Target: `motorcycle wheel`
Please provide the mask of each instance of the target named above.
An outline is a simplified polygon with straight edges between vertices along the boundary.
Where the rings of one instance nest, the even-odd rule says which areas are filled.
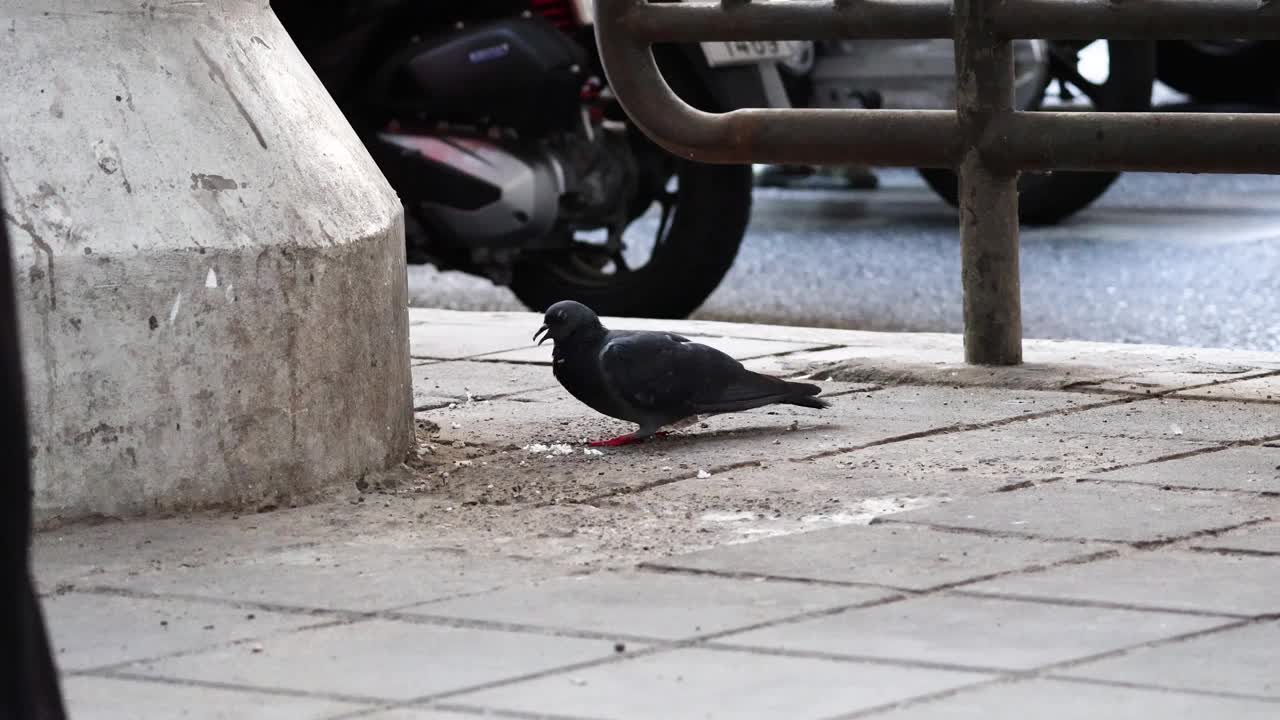
[[[607,251],[602,245],[575,241],[572,249],[530,256],[514,268],[511,289],[524,304],[540,313],[557,301],[569,299],[583,303],[602,315],[680,319],[690,316],[718,286],[735,260],[750,217],[753,180],[750,166],[710,165],[678,160],[672,183],[653,201],[660,209],[650,255],[645,263],[633,267],[635,255]],[[651,216],[631,222],[629,237],[642,233],[655,221]],[[629,250],[644,251],[633,242]]]
[[[1277,101],[1280,92],[1274,79],[1275,68],[1280,65],[1280,42],[1256,41],[1162,41],[1157,44],[1157,75],[1162,82],[1200,102],[1211,103],[1268,103]]]
[[[1149,109],[1155,76],[1155,46],[1149,42],[1106,41],[1108,47],[1109,69],[1107,79],[1100,83],[1091,82],[1080,75],[1075,62],[1077,49],[1061,43],[1051,43],[1050,79],[1069,86],[1087,99],[1096,111],[1141,111]],[[1103,195],[1120,174],[1113,172],[1050,172],[1023,172],[1019,179],[1019,219],[1026,225],[1054,225],[1083,209]],[[959,182],[955,172],[945,169],[920,169],[920,173],[932,190],[953,206],[958,206]],[[1027,109],[1041,109],[1045,94],[1043,90],[1033,106]]]

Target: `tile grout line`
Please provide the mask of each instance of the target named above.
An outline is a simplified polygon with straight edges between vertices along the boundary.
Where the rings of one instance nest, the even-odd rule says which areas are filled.
[[[1095,543],[1139,550],[1148,550],[1160,548],[1206,536],[1211,537],[1232,531],[1270,522],[1274,519],[1270,516],[1257,517],[1230,525],[1193,531],[1182,535],[1154,540],[1119,540],[1103,538],[1088,538],[1046,535],[1010,530],[999,530],[932,523],[927,521],[895,520],[891,514],[873,519],[870,524],[881,526],[901,526],[922,527],[948,533],[1010,539],[1023,539],[1056,542],[1082,542]]]
[[[129,667],[156,663],[211,652],[225,650],[266,640],[316,630],[352,625],[370,619],[366,617],[350,617],[271,631],[265,634],[204,645],[152,656],[141,657],[67,672],[66,675],[92,675],[104,673],[115,673],[123,671]]]
[[[451,398],[448,402],[440,403],[429,403],[414,407],[414,412],[426,412],[448,408],[453,405],[462,406],[468,404],[476,404],[496,400],[503,400],[527,394],[542,392],[557,389],[560,385],[547,385],[538,387],[493,394],[481,394],[472,398],[447,396]]]
[[[1219,494],[1248,496],[1258,498],[1273,498],[1280,497],[1280,490],[1250,490],[1238,488],[1217,488],[1165,483],[1156,483],[1138,480],[1129,480],[1094,477],[1086,477],[1074,481],[1079,483],[1090,482],[1140,488],[1147,488],[1165,492],[1188,495],[1203,494]]]
[[[1057,598],[1048,596],[992,591],[968,590],[961,588],[953,590],[954,594],[966,597],[982,599],[991,599],[1040,604],[1151,613],[1157,613],[1229,620],[1247,620],[1256,616],[1250,614],[1160,606],[1075,598]]]
[[[707,649],[763,656],[804,659],[812,659],[847,664],[858,664],[897,667],[901,668],[987,675],[997,675],[1017,672],[1006,668],[970,665],[941,661],[919,660],[895,657],[851,654],[808,650],[775,646],[765,646],[716,641],[711,641],[700,646]]]
[[[492,708],[461,703],[438,703],[426,707],[453,712],[460,712],[481,717],[495,717],[512,718],[516,720],[607,720],[606,718],[594,716],[584,716],[541,713],[535,713],[497,708]]]
[[[382,620],[432,626],[471,629],[610,642],[622,641],[652,645],[673,642],[670,638],[629,635],[560,627],[411,612],[410,609],[501,590],[504,586],[382,609],[363,611],[317,608],[284,604],[206,597],[181,593],[147,592],[109,586],[90,586],[66,591],[73,594],[98,595],[138,599],[173,600],[296,616],[328,617],[324,621],[295,628],[279,629],[268,634],[208,645],[195,649],[98,666],[77,672],[90,672],[158,661],[255,642],[266,638],[306,631],[353,624],[370,620]]]
[[[1228,556],[1245,557],[1280,557],[1280,549],[1274,550],[1259,550],[1247,548],[1215,547],[1191,545],[1183,549],[1190,552]]]
[[[1134,682],[1101,678],[1090,678],[1078,676],[1058,675],[1050,673],[1043,679],[1086,685],[1100,685],[1130,689],[1155,691],[1176,694],[1196,695],[1224,699],[1233,699],[1257,701],[1272,703],[1280,703],[1280,697],[1272,695],[1262,695],[1229,691],[1217,691],[1198,688],[1184,688],[1150,683]]]
[[[196,687],[273,696],[324,700],[361,705],[385,705],[388,701],[384,698],[337,693],[318,692],[279,687],[253,685],[159,675],[150,675],[142,673],[124,671],[79,672],[74,676],[135,681],[190,688]]]
[[[440,709],[452,712],[467,712],[482,717],[507,717],[522,720],[607,720],[606,718],[591,716],[572,716],[555,714],[535,713],[529,713],[457,703],[442,703],[432,706]]]
[[[905,708],[912,707],[959,695],[971,690],[991,685],[1012,683],[1037,679],[1051,678],[1056,671],[1111,658],[1142,650],[1196,639],[1205,636],[1231,630],[1266,621],[1256,617],[1250,619],[1233,621],[1211,627],[1136,644],[1121,648],[1039,666],[1031,670],[1011,672],[985,683],[980,683],[960,688],[954,688],[869,708],[838,716],[831,720],[861,720]]]
[[[1193,384],[1170,389],[1143,392],[1119,390],[1110,390],[1088,386],[1116,381],[1129,375],[1081,384],[1075,387],[1065,386],[1064,389],[1082,394],[1121,395],[1143,398],[1172,397],[1179,400],[1228,401],[1266,403],[1280,403],[1280,400],[1264,400],[1249,398],[1233,398],[1198,396],[1189,397],[1177,395],[1184,392],[1241,383],[1280,376],[1280,368],[1271,370],[1261,370],[1254,374],[1243,374],[1239,377]]]

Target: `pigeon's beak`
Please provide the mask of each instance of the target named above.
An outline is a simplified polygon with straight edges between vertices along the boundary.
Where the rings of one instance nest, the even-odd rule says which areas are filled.
[[[552,337],[548,334],[540,340],[538,339],[540,335],[549,331],[548,326],[544,324],[534,334],[533,338],[539,346],[548,339]]]

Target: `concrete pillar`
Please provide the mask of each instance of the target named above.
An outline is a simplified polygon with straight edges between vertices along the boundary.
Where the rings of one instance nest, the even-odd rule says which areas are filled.
[[[278,505],[402,460],[412,437],[402,208],[399,201],[264,0],[0,0],[0,185],[14,250],[29,395],[36,516],[41,521],[176,511],[200,507]]]

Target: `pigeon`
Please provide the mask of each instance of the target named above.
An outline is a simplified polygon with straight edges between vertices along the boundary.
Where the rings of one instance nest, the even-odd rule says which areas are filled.
[[[608,330],[590,308],[578,302],[564,300],[551,305],[533,338],[539,346],[549,339],[553,341],[553,376],[575,398],[604,415],[638,424],[636,432],[590,443],[592,447],[625,445],[667,435],[661,428],[680,428],[704,416],[743,411],[774,404],[787,404],[817,409],[828,408],[829,402],[817,398],[820,386],[793,382],[749,371],[740,362],[720,351],[671,332]]]

